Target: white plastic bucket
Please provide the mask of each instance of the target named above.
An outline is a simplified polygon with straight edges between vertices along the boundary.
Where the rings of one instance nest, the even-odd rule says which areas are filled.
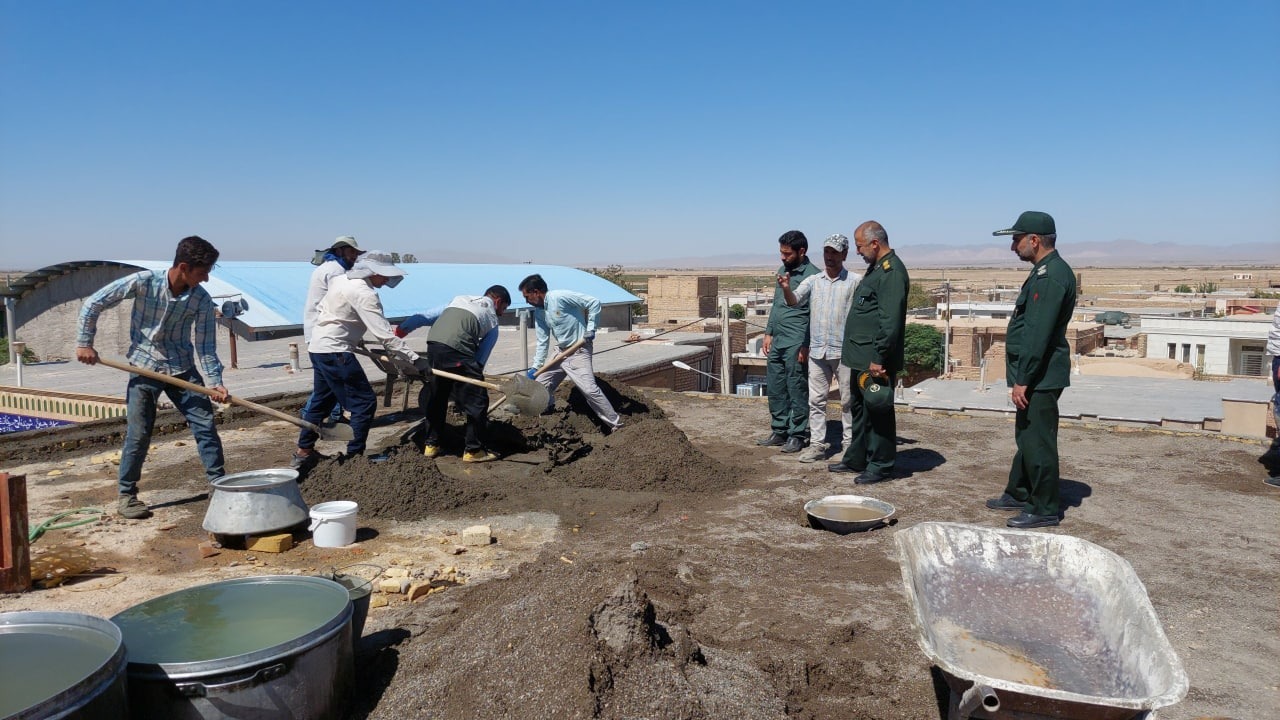
[[[309,513],[312,520],[309,528],[312,533],[313,542],[316,547],[340,547],[352,544],[355,540],[358,503],[351,501],[330,501],[311,506]]]

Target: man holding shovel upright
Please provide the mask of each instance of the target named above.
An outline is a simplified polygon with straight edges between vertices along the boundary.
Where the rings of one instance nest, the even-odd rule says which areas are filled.
[[[595,381],[592,359],[593,341],[602,305],[597,298],[566,290],[549,291],[545,280],[537,273],[522,280],[518,287],[526,302],[532,307],[537,340],[537,344],[534,366],[526,374],[546,386],[549,396],[547,412],[553,407],[555,390],[567,375],[582,393],[588,404],[603,423],[613,432],[622,426],[622,420]],[[547,361],[552,334],[561,352],[579,346],[557,365],[539,373],[539,369]]]
[[[347,273],[330,279],[328,289],[321,301],[308,349],[313,368],[314,389],[303,410],[303,420],[318,425],[338,402],[351,412],[350,425],[353,436],[347,446],[347,456],[363,455],[376,408],[377,396],[353,350],[367,333],[373,335],[392,354],[414,364],[427,379],[431,378],[429,362],[412,351],[404,341],[396,336],[385,317],[377,289],[397,286],[406,274],[393,263],[389,254],[370,250],[362,255]],[[301,471],[310,468],[320,457],[314,448],[318,435],[312,429],[302,429],[290,466]]]
[[[304,344],[310,343],[312,330],[319,311],[319,305],[327,291],[331,279],[344,274],[352,268],[354,263],[364,251],[360,250],[354,236],[342,236],[337,238],[327,250],[317,251],[317,257],[312,262],[317,266],[311,275],[303,313],[303,326]],[[342,406],[336,403],[328,418],[330,425],[342,420]]]
[[[101,312],[131,298],[129,363],[202,386],[204,382],[194,366],[197,354],[211,384],[212,398],[225,403],[229,395],[222,383],[222,364],[217,356],[215,309],[209,293],[201,287],[220,254],[208,241],[194,235],[178,242],[173,265],[167,270],[137,272],[112,282],[88,298],[79,313],[76,358],[89,366],[100,362],[94,341]],[[153,515],[145,503],[137,499],[138,483],[149,448],[160,394],[164,393],[185,417],[194,436],[207,479],[211,482],[225,475],[223,448],[215,426],[211,397],[133,373],[127,383],[127,429],[118,472],[119,514],[128,519],[144,519]]]
[[[510,305],[511,299],[508,289],[500,285],[493,285],[481,296],[457,296],[446,306],[408,317],[394,332],[401,338],[419,327],[430,325],[427,350],[432,368],[480,380],[484,380],[484,367],[498,338],[499,319]],[[418,401],[424,412],[423,455],[435,459],[441,452],[441,433],[446,424],[448,402],[451,394],[466,417],[465,442],[462,460],[469,463],[486,462],[498,459],[498,455],[485,448],[484,439],[487,423],[489,397],[487,388],[442,377],[423,385]]]

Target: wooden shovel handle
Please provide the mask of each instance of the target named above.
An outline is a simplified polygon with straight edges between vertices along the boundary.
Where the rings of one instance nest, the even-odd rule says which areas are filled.
[[[478,386],[497,391],[502,391],[502,387],[497,384],[479,380],[469,377],[433,368],[432,373],[438,376],[461,382]]]
[[[105,358],[99,356],[98,362],[109,367],[133,373],[188,390],[211,396],[215,395],[214,391],[204,386],[193,383],[162,373]],[[290,423],[323,434],[319,427],[294,416],[232,395],[228,395],[228,402]]]
[[[535,378],[558,365],[558,364],[571,355],[584,345],[586,340],[584,336],[554,357],[540,368],[534,376]]]

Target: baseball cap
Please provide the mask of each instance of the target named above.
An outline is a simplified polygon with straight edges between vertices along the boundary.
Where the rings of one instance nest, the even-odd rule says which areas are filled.
[[[1053,218],[1047,213],[1036,211],[1025,211],[1018,218],[1012,227],[1006,229],[993,232],[993,236],[1031,234],[1042,235],[1051,235],[1056,234],[1056,226]]]
[[[848,246],[848,238],[841,234],[833,234],[826,238],[824,243],[824,247],[830,247],[839,252],[843,252],[847,250]]]
[[[394,288],[407,273],[394,264],[390,253],[374,250],[363,253],[346,274],[348,278],[355,279],[367,278],[373,275],[378,275],[388,278],[387,286]]]

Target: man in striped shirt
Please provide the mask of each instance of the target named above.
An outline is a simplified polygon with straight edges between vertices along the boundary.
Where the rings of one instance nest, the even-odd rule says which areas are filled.
[[[810,338],[808,346],[800,348],[799,361],[808,363],[810,446],[798,455],[799,462],[814,462],[825,457],[830,447],[825,441],[826,409],[833,375],[839,385],[842,428],[842,447],[848,448],[852,431],[850,380],[850,369],[840,364],[845,322],[852,302],[853,293],[862,277],[847,270],[843,265],[848,253],[848,238],[836,233],[826,239],[823,250],[824,272],[807,276],[794,290],[790,286],[790,279],[784,277],[781,283],[785,300],[790,307],[809,300]]]
[[[141,271],[116,280],[92,295],[84,304],[79,315],[76,357],[80,362],[91,365],[99,362],[94,342],[99,314],[129,298],[133,300],[130,318],[130,345],[126,357],[131,364],[203,386],[204,382],[194,365],[197,354],[214,393],[213,399],[226,403],[229,395],[221,380],[223,367],[217,356],[215,310],[211,297],[202,287],[219,256],[217,249],[197,235],[179,241],[172,267],[165,271]],[[150,444],[160,394],[165,394],[188,421],[209,482],[225,475],[223,448],[215,426],[210,396],[133,374],[127,385],[127,429],[119,467],[119,514],[128,519],[145,519],[153,513],[137,498],[137,486]]]

